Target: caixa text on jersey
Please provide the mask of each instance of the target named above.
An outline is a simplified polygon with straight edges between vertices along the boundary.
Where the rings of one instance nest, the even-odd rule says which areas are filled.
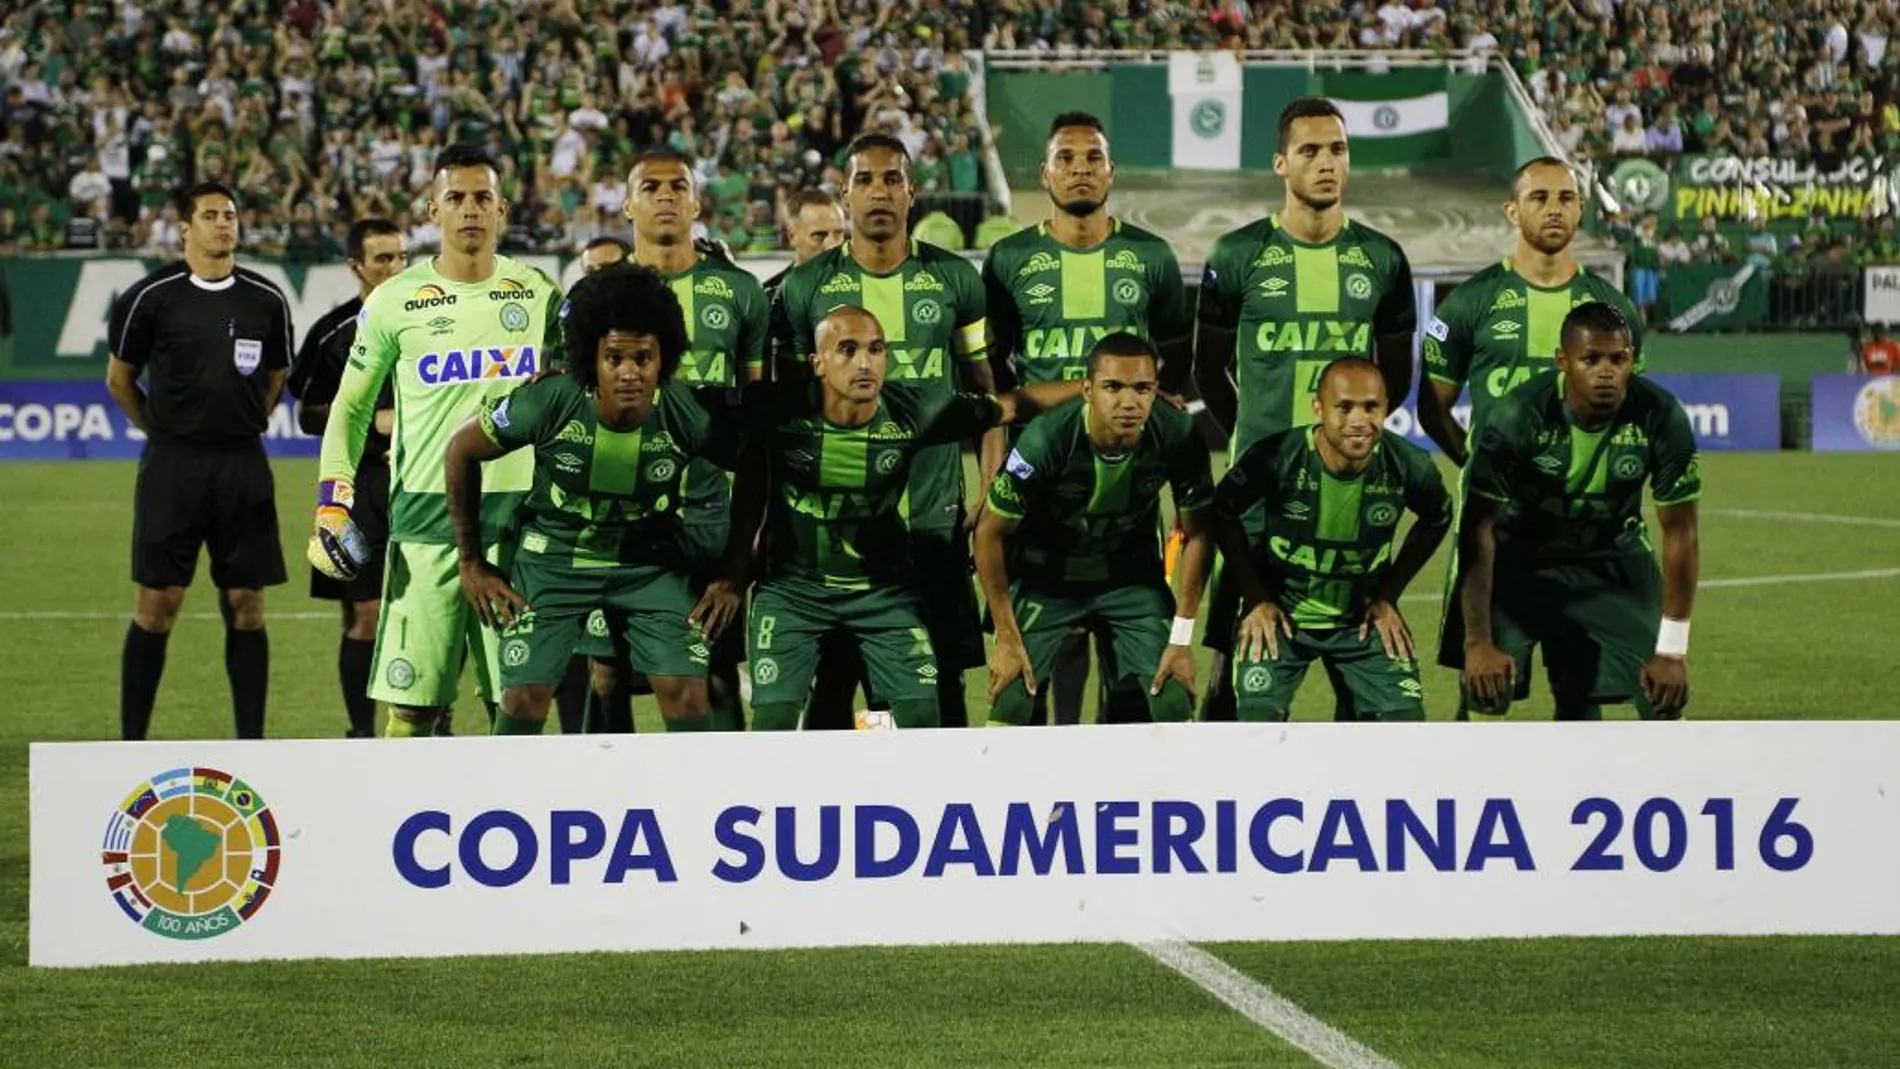
[[[531,345],[504,347],[460,349],[426,353],[417,361],[417,372],[421,383],[431,386],[453,385],[489,379],[527,379],[538,372],[537,348]]]

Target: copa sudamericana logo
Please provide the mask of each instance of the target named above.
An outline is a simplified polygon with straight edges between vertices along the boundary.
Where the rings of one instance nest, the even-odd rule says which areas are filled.
[[[102,853],[108,888],[117,904],[133,922],[162,937],[187,940],[209,939],[237,929],[254,918],[277,881],[281,854],[279,830],[267,802],[248,784],[218,769],[195,767],[162,771],[134,789],[108,819]]]

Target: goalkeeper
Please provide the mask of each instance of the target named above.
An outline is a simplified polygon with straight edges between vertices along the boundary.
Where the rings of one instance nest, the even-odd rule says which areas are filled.
[[[558,366],[558,338],[550,330],[561,296],[555,283],[536,269],[495,253],[508,211],[493,158],[471,145],[452,145],[438,154],[428,213],[444,234],[441,254],[388,280],[368,298],[323,437],[316,529],[309,546],[310,562],[326,575],[347,580],[368,561],[367,547],[350,516],[356,471],[383,380],[394,376],[395,417],[383,613],[379,622],[370,697],[392,705],[385,733],[392,737],[427,736],[452,704],[465,655],[476,666],[478,685],[492,712],[497,695],[498,635],[483,627],[463,599],[445,481],[446,443],[455,430],[545,366]],[[492,464],[485,475],[479,518],[490,559],[497,561],[502,533],[531,485],[534,456],[524,451]]]

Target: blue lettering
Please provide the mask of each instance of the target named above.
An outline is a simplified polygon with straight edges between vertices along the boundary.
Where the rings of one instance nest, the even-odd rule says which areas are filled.
[[[1061,848],[1065,872],[1078,875],[1086,872],[1074,804],[1065,801],[1056,803],[1045,824],[1040,821],[1027,803],[1011,803],[1008,808],[999,871],[1002,876],[1016,876],[1023,853],[1027,852],[1031,870],[1037,875],[1047,875],[1054,863],[1057,849]]]
[[[741,827],[756,828],[762,814],[758,809],[747,806],[732,806],[722,811],[715,820],[714,837],[720,846],[737,853],[741,860],[735,864],[722,859],[713,865],[712,874],[724,883],[743,883],[756,879],[764,869],[766,854],[764,847]]]
[[[812,882],[828,878],[836,872],[841,854],[841,811],[838,805],[819,806],[819,846],[817,859],[808,865],[799,858],[797,850],[797,808],[788,806],[777,807],[775,811],[775,843],[778,868],[782,874],[795,881]]]
[[[1400,872],[1407,871],[1407,840],[1416,845],[1435,870],[1442,872],[1456,871],[1457,865],[1455,802],[1449,798],[1436,801],[1436,836],[1407,802],[1401,799],[1391,799],[1386,804],[1387,871]]]
[[[422,382],[432,384],[439,381],[440,354],[431,352],[423,355],[418,362],[418,376]]]
[[[1127,856],[1120,853],[1118,847],[1137,845],[1139,832],[1133,828],[1123,828],[1118,825],[1121,820],[1138,816],[1140,807],[1138,802],[1129,801],[1097,802],[1096,809],[1096,873],[1101,874],[1139,874],[1140,865],[1138,856]]]
[[[1216,803],[1216,870],[1221,873],[1237,873],[1237,804],[1231,800],[1221,800]]]
[[[1482,871],[1486,862],[1494,859],[1511,861],[1518,871],[1535,871],[1535,865],[1523,828],[1511,800],[1507,798],[1486,799],[1479,817],[1473,843],[1464,866],[1465,871]],[[1503,841],[1494,841],[1501,832]]]
[[[920,834],[916,821],[908,812],[898,807],[881,805],[864,805],[856,808],[854,815],[855,874],[858,878],[886,878],[902,875],[914,864],[919,850]],[[891,827],[897,832],[898,842],[895,854],[889,858],[877,858],[876,837],[879,826]]]
[[[460,837],[458,853],[462,867],[477,883],[487,887],[506,887],[514,885],[526,877],[538,859],[539,847],[533,829],[524,818],[508,810],[491,810],[479,814],[468,823]],[[489,866],[481,855],[481,840],[492,830],[502,831],[515,840],[515,856],[511,863],[499,869]]]
[[[951,803],[946,806],[923,873],[926,878],[939,878],[948,864],[969,864],[977,876],[995,876],[995,869],[989,856],[973,806],[967,803]],[[956,845],[960,829],[964,845]]]
[[[422,833],[431,831],[446,834],[450,831],[450,818],[445,811],[423,811],[408,817],[396,830],[392,843],[393,861],[400,876],[411,885],[425,889],[437,889],[448,886],[451,880],[451,869],[446,864],[433,868],[423,867],[415,857],[416,842]]]
[[[1337,799],[1329,802],[1321,821],[1318,838],[1309,862],[1309,871],[1325,872],[1334,859],[1357,861],[1360,871],[1379,871],[1378,860],[1371,846],[1368,834],[1355,802],[1350,799]],[[1339,840],[1342,828],[1347,836],[1344,841]]]
[[[1152,856],[1153,870],[1157,873],[1171,873],[1174,858],[1180,859],[1183,871],[1196,874],[1205,873],[1207,869],[1192,846],[1206,831],[1206,819],[1199,806],[1187,801],[1159,800],[1153,804],[1154,841]],[[1183,827],[1178,831],[1173,827],[1177,818]]]
[[[643,869],[652,871],[659,882],[670,883],[678,880],[655,814],[651,809],[632,809],[627,811],[620,828],[603,882],[622,883],[629,872]],[[644,835],[649,851],[640,854],[635,850]]]
[[[464,354],[461,350],[451,350],[446,354],[441,371],[441,378],[446,381],[463,381],[472,377],[466,362]]]
[[[1272,822],[1283,817],[1289,817],[1295,821],[1303,820],[1303,803],[1296,799],[1273,799],[1258,810],[1250,823],[1249,842],[1253,855],[1262,867],[1277,874],[1295,874],[1303,869],[1302,854],[1282,855],[1275,851],[1270,840]]]
[[[550,826],[552,845],[550,853],[551,882],[557,886],[571,883],[571,866],[573,861],[592,858],[598,855],[607,840],[604,823],[597,813],[585,810],[557,810],[551,813]],[[577,830],[581,832],[581,838],[577,842],[573,834]]]

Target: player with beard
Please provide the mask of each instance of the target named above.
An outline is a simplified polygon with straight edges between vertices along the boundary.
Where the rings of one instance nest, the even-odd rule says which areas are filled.
[[[1009,367],[1017,381],[1031,383],[1084,378],[1093,345],[1110,334],[1126,332],[1152,341],[1161,358],[1161,389],[1177,393],[1190,365],[1193,327],[1176,255],[1161,237],[1110,215],[1106,204],[1116,176],[1108,139],[1099,119],[1085,112],[1068,112],[1052,120],[1040,181],[1052,204],[1051,219],[1004,238],[992,247],[983,270],[993,363]],[[1058,647],[1051,687],[1036,690],[1032,722],[1045,723],[1052,690],[1057,724],[1079,723],[1087,672],[1087,630],[1078,626]],[[1148,697],[1136,686],[1111,692],[1104,686],[1099,716],[1104,721],[1148,719]],[[1022,429],[1001,427],[984,438],[983,485],[990,485]],[[1116,679],[1111,640],[1098,634],[1099,678]]]

